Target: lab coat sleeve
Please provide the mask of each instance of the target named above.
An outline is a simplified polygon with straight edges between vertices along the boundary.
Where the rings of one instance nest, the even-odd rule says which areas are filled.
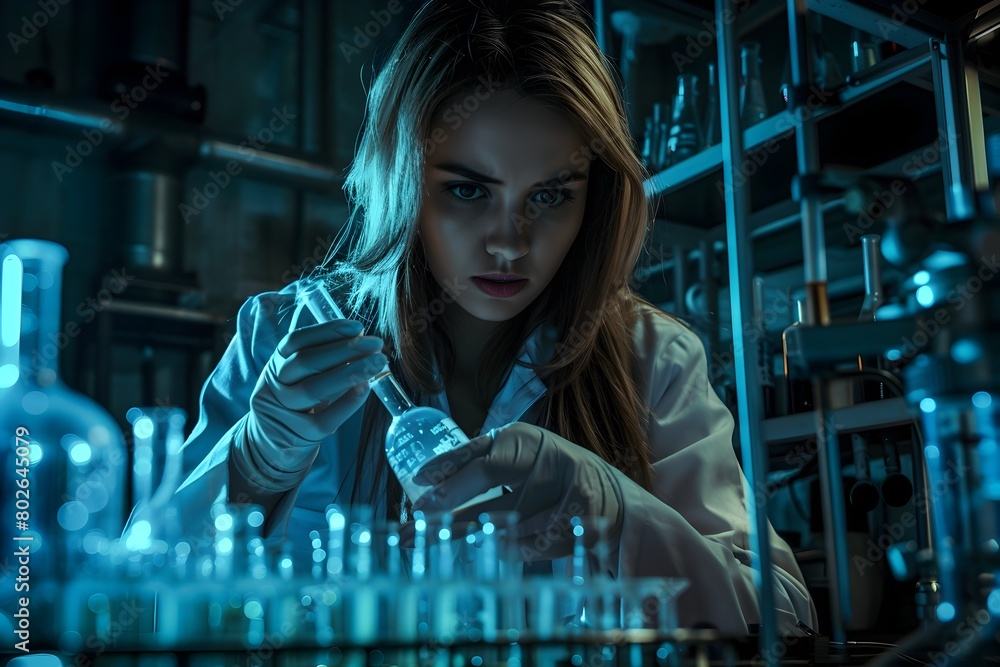
[[[199,402],[199,420],[181,450],[183,472],[179,480],[164,480],[176,489],[158,489],[151,504],[134,508],[125,530],[126,537],[139,519],[146,519],[153,527],[153,536],[171,539],[187,539],[194,546],[203,546],[211,542],[215,531],[210,509],[219,502],[247,503],[248,498],[229,498],[229,463],[232,444],[243,430],[249,410],[250,398],[263,368],[288,328],[294,306],[294,283],[278,292],[266,292],[247,299],[238,311],[235,335],[229,342],[223,355],[203,386]],[[268,535],[281,535],[294,501],[297,488],[283,495],[267,523]]]
[[[637,348],[652,411],[647,429],[653,475],[652,493],[626,479],[622,486],[624,514],[617,564],[619,576],[674,576],[687,579],[690,587],[677,598],[679,623],[686,627],[707,623],[732,636],[748,634],[748,624],[759,624],[759,613],[749,550],[748,515],[744,502],[744,477],[731,442],[735,420],[710,385],[704,347],[696,334],[661,312],[640,319]],[[770,541],[774,564],[776,617],[779,633],[794,634],[797,620],[816,628],[815,609],[790,547],[770,528]]]

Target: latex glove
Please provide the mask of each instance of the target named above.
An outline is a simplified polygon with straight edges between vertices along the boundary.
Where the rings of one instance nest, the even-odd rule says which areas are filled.
[[[508,485],[513,492],[454,513],[455,524],[473,519],[483,512],[512,510],[519,512],[518,539],[520,556],[527,561],[555,559],[572,555],[574,539],[571,519],[576,516],[583,518],[585,545],[591,548],[597,535],[594,526],[594,517],[605,517],[608,523],[606,537],[612,545],[619,540],[624,511],[621,492],[622,473],[594,453],[544,428],[522,422],[514,422],[473,439],[446,459],[433,461],[419,472],[423,482],[433,484],[433,488],[414,502],[414,509],[430,513],[450,511],[484,491],[500,485]]]
[[[298,328],[294,321],[289,332],[279,343],[261,373],[250,399],[250,407],[242,437],[236,439],[234,460],[241,473],[258,487],[273,491],[283,491],[294,487],[304,478],[317,454],[320,442],[335,431],[363,405],[370,391],[368,380],[388,365],[381,351],[384,342],[379,337],[358,335],[364,330],[361,322],[339,319],[328,322]]]

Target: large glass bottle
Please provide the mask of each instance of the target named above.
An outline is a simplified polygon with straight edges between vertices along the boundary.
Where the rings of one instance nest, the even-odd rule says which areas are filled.
[[[58,354],[80,330],[74,322],[62,327],[60,315],[62,271],[69,255],[63,246],[45,240],[19,239],[0,245],[0,330],[0,436],[7,479],[0,505],[0,537],[5,545],[26,545],[30,551],[30,571],[37,581],[56,581],[86,572],[88,564],[86,553],[94,553],[97,546],[120,535],[125,519],[125,475],[128,459],[123,432],[110,414],[95,401],[67,387],[59,378]],[[16,574],[16,569],[0,572],[0,587],[6,593],[14,590],[13,583],[3,579]]]
[[[677,77],[677,92],[674,98],[668,140],[668,158],[671,164],[676,164],[681,161],[696,154],[700,149],[703,143],[701,123],[697,108],[697,77],[692,74],[683,74]]]
[[[745,129],[763,120],[768,114],[760,67],[760,42],[745,42],[741,45],[741,74],[740,111],[741,127]]]

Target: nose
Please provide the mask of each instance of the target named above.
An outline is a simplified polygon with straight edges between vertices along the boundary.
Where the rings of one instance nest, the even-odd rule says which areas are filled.
[[[507,261],[513,261],[527,254],[528,250],[528,242],[523,233],[527,225],[524,217],[519,212],[509,212],[503,215],[497,216],[497,220],[493,221],[486,233],[486,249],[489,254],[501,257]]]

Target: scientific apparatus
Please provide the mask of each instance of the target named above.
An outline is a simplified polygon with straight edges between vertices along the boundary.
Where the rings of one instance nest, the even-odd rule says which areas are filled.
[[[433,463],[470,440],[458,425],[445,413],[435,408],[415,405],[387,366],[369,380],[370,387],[393,417],[387,432],[385,447],[389,463],[408,498],[418,498],[429,490],[435,479]],[[346,318],[321,279],[304,279],[296,292],[296,300],[304,304],[320,323]],[[455,509],[469,506],[502,495],[502,487],[496,487],[474,498]],[[431,484],[421,483],[426,478]],[[422,473],[418,480],[417,472]]]

